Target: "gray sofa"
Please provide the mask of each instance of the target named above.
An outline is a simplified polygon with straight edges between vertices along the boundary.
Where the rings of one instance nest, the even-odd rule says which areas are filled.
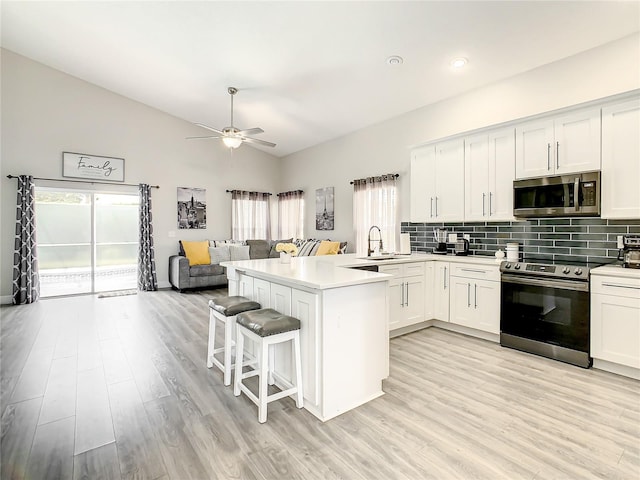
[[[184,254],[181,243],[179,243],[180,254],[169,256],[169,281],[172,287],[181,292],[187,290],[209,288],[227,285],[226,269],[218,264],[214,263],[207,265],[196,265],[190,266],[188,260]],[[248,240],[244,243],[249,246],[249,259],[274,258],[280,256],[275,250],[276,243],[291,243],[292,239],[274,240],[273,241],[263,240]]]

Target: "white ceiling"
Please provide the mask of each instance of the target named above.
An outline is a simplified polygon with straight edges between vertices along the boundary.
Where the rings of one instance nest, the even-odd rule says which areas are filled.
[[[629,35],[640,30],[640,2],[636,1],[517,1],[441,1],[277,2],[91,1],[1,1],[2,47],[189,121],[204,123],[220,129],[230,124],[228,85],[237,87],[234,124],[239,128],[262,127],[265,132],[256,137],[277,143],[276,149],[260,148],[278,156],[284,156],[418,108]],[[470,59],[464,71],[452,71],[448,62],[459,55]],[[404,63],[398,66],[386,65],[387,56],[402,55]]]

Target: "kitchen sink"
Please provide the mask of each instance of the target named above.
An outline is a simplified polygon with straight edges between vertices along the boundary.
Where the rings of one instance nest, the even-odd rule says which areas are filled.
[[[375,256],[363,257],[359,257],[359,259],[373,261],[382,261],[391,260],[399,258],[401,258],[394,255],[386,255],[384,256]]]

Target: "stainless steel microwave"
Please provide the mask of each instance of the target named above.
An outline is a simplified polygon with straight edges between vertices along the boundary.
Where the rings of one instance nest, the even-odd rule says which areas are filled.
[[[520,218],[545,217],[596,216],[600,216],[600,190],[601,186],[600,171],[593,171],[580,173],[536,178],[514,181],[514,216]]]

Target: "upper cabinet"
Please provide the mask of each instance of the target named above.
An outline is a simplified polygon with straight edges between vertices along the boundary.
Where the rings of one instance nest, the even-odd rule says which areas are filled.
[[[465,153],[464,157],[465,169],[465,202],[464,217],[465,221],[497,221],[513,219],[513,188],[515,157],[515,139],[514,128],[506,128],[465,138]]]
[[[640,218],[640,98],[604,107],[602,111],[602,129],[601,214],[602,218]]]
[[[426,146],[412,151],[411,158],[411,178],[410,209],[412,222],[439,222],[462,221],[464,214],[464,143],[462,139],[451,140]]]
[[[560,116],[523,123],[516,127],[516,179],[558,174],[572,173],[600,169],[600,108],[591,108],[573,112]]]

